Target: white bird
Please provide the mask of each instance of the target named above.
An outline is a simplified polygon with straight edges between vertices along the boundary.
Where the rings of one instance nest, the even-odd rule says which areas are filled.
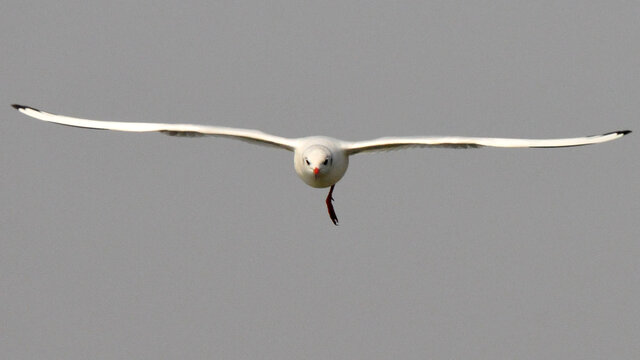
[[[344,175],[347,169],[350,156],[358,153],[416,147],[476,148],[481,147],[526,148],[549,148],[579,146],[605,142],[617,139],[631,132],[627,130],[610,132],[606,134],[582,137],[554,139],[529,139],[441,136],[419,137],[385,137],[372,140],[351,142],[323,136],[317,136],[298,138],[288,138],[271,135],[255,130],[202,125],[98,121],[51,114],[31,107],[14,104],[13,107],[24,114],[44,121],[82,128],[111,130],[133,132],[160,132],[168,135],[193,137],[200,136],[212,136],[227,137],[285,149],[294,152],[294,165],[297,175],[307,184],[316,188],[331,187],[325,202],[333,224],[338,225],[338,220],[332,204],[332,195],[335,185]]]

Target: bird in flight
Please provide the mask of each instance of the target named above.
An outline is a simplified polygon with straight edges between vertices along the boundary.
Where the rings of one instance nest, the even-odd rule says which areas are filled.
[[[346,141],[324,136],[316,136],[297,138],[287,138],[268,134],[257,130],[212,126],[183,124],[98,121],[52,114],[27,106],[12,104],[19,112],[37,119],[49,122],[81,128],[133,132],[160,132],[168,135],[190,137],[206,136],[227,137],[263,145],[276,147],[294,152],[294,167],[297,174],[306,184],[316,188],[331,187],[325,200],[330,218],[334,224],[338,226],[338,220],[332,203],[335,184],[343,177],[347,169],[350,156],[360,153],[418,147],[439,148],[466,148],[489,147],[512,148],[552,148],[577,146],[601,143],[617,139],[631,132],[628,130],[616,131],[603,134],[583,137],[552,139],[525,139],[447,136],[387,137],[364,141]]]

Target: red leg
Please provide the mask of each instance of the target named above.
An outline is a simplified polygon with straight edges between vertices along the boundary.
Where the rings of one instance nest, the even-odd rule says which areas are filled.
[[[335,184],[331,186],[329,193],[326,199],[326,203],[328,210],[329,215],[333,223],[337,226],[338,224],[338,219],[335,212],[334,208],[332,204],[333,199],[332,195],[335,185]]]

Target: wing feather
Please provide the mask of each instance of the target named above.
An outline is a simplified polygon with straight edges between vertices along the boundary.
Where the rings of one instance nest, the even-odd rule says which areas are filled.
[[[37,119],[58,124],[89,129],[122,131],[131,132],[160,132],[172,136],[184,136],[189,137],[206,136],[210,136],[234,138],[239,140],[278,147],[293,151],[297,143],[296,139],[286,138],[268,134],[257,130],[187,124],[146,123],[136,122],[118,122],[91,120],[53,114],[30,107],[14,104],[13,107],[24,114]]]
[[[527,139],[505,138],[465,137],[386,137],[372,140],[347,143],[346,150],[348,154],[354,154],[362,152],[383,151],[416,147],[470,148],[485,147],[518,148],[550,148],[580,146],[605,142],[617,139],[631,132],[628,130],[622,130],[599,135],[571,138],[549,139]]]

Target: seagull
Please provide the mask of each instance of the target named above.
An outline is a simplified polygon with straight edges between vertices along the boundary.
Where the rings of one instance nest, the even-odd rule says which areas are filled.
[[[20,112],[31,117],[44,121],[81,128],[133,132],[159,132],[171,136],[194,137],[206,136],[225,137],[288,150],[294,152],[294,167],[297,174],[303,182],[314,188],[331,187],[325,201],[329,216],[334,225],[338,225],[338,220],[333,205],[333,192],[336,184],[344,175],[347,169],[350,156],[360,153],[408,148],[471,148],[488,147],[511,148],[554,148],[580,146],[601,143],[617,139],[632,132],[628,130],[615,131],[603,134],[583,137],[550,139],[530,139],[442,136],[386,137],[364,141],[346,141],[324,136],[314,136],[298,138],[286,138],[265,133],[257,130],[203,125],[157,123],[100,121],[57,115],[26,106],[15,104],[11,105]]]

